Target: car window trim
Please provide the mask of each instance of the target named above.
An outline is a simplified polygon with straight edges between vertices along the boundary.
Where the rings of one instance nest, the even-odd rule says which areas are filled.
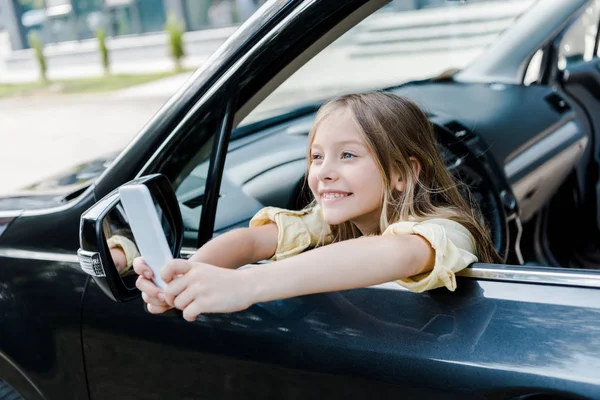
[[[237,100],[237,96],[234,93],[227,101],[224,114],[221,119],[216,138],[213,145],[205,186],[204,195],[204,200],[198,228],[197,247],[201,247],[212,238],[213,234],[217,207],[227,151],[232,130],[234,116],[234,112]],[[224,92],[230,92],[228,89]]]
[[[567,272],[557,268],[549,267],[542,270],[534,270],[532,266],[503,265],[491,264],[475,263],[455,275],[469,279],[508,282],[542,284],[559,286],[574,287],[583,287],[600,289],[600,271],[596,274],[590,271],[576,270]],[[191,248],[183,248],[180,255],[185,258],[191,257],[197,249]]]
[[[474,279],[499,281],[542,284],[575,287],[600,288],[600,273],[594,273],[590,271],[580,270],[566,271],[561,268],[548,267],[535,270],[533,266],[520,266],[506,265],[484,264],[477,263],[457,273],[457,276]]]
[[[460,277],[470,279],[492,281],[537,284],[570,287],[582,287],[600,289],[600,274],[582,270],[574,270],[569,272],[549,267],[542,270],[535,270],[531,267],[475,263],[456,274]],[[34,251],[14,248],[0,248],[0,258],[20,259],[69,263],[76,264],[79,270],[79,262],[76,255],[62,253]],[[196,249],[187,247],[181,249],[180,255],[184,258],[189,258],[195,253]]]

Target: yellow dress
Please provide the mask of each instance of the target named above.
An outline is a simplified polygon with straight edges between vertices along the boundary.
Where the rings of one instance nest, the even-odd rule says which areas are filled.
[[[453,292],[456,287],[455,273],[465,268],[472,263],[477,261],[474,238],[464,226],[457,222],[447,219],[435,218],[419,222],[409,221],[402,221],[391,224],[382,235],[417,234],[428,240],[435,252],[435,263],[432,271],[395,281],[400,285],[414,292],[421,292],[444,286]],[[259,211],[250,222],[251,227],[273,223],[277,224],[279,232],[277,248],[272,260],[280,260],[301,253],[307,249],[331,243],[332,239],[329,227],[323,219],[321,209],[317,206],[311,209],[300,211],[292,211],[274,207],[266,207]]]

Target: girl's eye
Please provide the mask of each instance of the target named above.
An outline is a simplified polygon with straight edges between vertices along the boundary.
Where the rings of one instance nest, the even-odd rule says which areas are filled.
[[[342,158],[345,159],[349,159],[355,157],[353,154],[346,152],[345,152],[342,154]]]
[[[319,154],[311,154],[311,160],[321,160],[322,158],[323,157]]]

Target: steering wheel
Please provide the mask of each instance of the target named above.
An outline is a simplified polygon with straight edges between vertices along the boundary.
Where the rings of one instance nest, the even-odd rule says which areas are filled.
[[[499,178],[492,175],[495,166],[494,161],[481,152],[474,151],[466,141],[457,139],[452,133],[444,128],[436,126],[436,131],[438,138],[438,146],[448,169],[457,179],[468,187],[471,199],[478,207],[484,221],[490,232],[492,243],[504,263],[507,257],[509,240],[508,235],[507,217],[503,205],[498,184]],[[467,193],[463,192],[463,196],[469,199]]]

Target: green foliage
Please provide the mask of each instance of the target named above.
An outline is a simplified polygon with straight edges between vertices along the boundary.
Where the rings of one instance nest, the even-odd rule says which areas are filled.
[[[92,93],[119,90],[151,82],[173,76],[180,72],[172,71],[167,72],[163,72],[144,74],[111,74],[106,76],[96,77],[78,78],[63,80],[53,80],[52,86],[40,81],[36,82],[9,84],[0,83],[0,98],[14,96],[26,96],[39,94],[52,95],[54,96],[63,94],[84,93]],[[193,70],[185,70],[191,73]]]
[[[165,28],[169,37],[169,41],[170,53],[172,58],[178,71],[182,70],[181,61],[185,54],[182,35],[183,35],[182,29],[178,20],[176,16],[172,13],[168,16]]]
[[[18,3],[27,10],[36,9],[43,9],[44,7],[44,0],[18,0]]]
[[[103,68],[106,75],[110,74],[110,61],[108,51],[106,44],[106,34],[104,28],[99,28],[96,33],[96,36],[98,40],[98,44],[101,57],[102,61]]]
[[[30,47],[34,50],[35,56],[39,65],[40,73],[42,81],[46,82],[48,81],[47,74],[47,68],[46,59],[43,50],[43,44],[37,33],[33,31],[29,33],[28,38]]]

